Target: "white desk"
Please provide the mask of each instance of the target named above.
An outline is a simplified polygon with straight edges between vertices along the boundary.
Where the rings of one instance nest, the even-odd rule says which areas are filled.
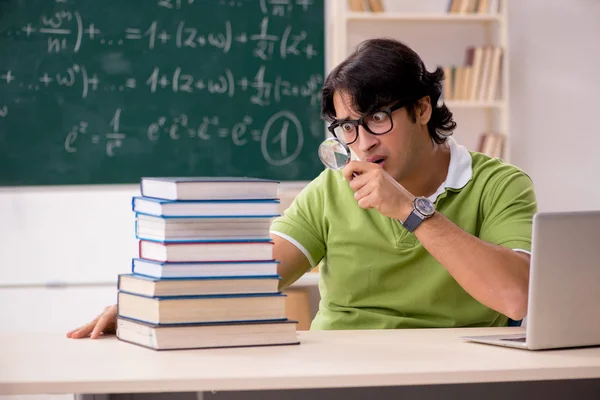
[[[0,394],[176,392],[314,388],[335,388],[542,380],[600,378],[600,347],[592,348],[535,352],[463,342],[459,339],[460,335],[515,333],[523,328],[471,329],[299,332],[301,345],[290,346],[158,352],[119,341],[113,336],[97,340],[73,340],[57,334],[0,334]]]

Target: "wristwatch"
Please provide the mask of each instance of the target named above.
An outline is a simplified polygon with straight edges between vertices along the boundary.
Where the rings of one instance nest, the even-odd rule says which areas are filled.
[[[404,222],[403,225],[409,232],[413,232],[424,220],[431,217],[435,212],[435,206],[428,198],[424,197],[416,197],[413,201],[413,210],[408,217]]]

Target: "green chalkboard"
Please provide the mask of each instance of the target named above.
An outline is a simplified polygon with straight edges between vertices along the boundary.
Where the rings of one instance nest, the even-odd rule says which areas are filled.
[[[319,117],[320,90],[324,73],[324,0],[0,0],[0,186],[138,183],[141,176],[248,176],[284,180],[310,180],[322,170],[317,154],[317,146],[325,136],[324,124]]]

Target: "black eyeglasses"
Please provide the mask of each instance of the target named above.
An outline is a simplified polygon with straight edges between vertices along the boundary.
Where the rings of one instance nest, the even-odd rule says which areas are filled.
[[[358,128],[360,124],[368,133],[375,135],[382,135],[390,132],[393,128],[393,122],[392,115],[393,111],[400,109],[407,104],[403,102],[399,102],[391,107],[380,109],[364,116],[357,120],[347,120],[337,121],[328,126],[328,130],[339,140],[348,145],[353,144],[358,138]]]

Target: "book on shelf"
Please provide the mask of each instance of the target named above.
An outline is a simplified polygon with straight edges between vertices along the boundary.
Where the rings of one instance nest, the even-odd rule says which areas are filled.
[[[135,234],[138,239],[145,240],[171,242],[210,241],[220,241],[224,240],[231,241],[259,240],[264,241],[270,240],[269,230],[272,220],[271,216],[259,217],[193,217],[164,217],[141,214],[135,214]]]
[[[261,200],[190,200],[186,201],[166,200],[148,197],[134,196],[132,199],[132,210],[137,213],[169,217],[189,217],[196,216],[209,217],[213,216],[217,217],[230,216],[278,216],[278,207],[280,203],[279,199]]]
[[[122,317],[117,318],[116,336],[120,340],[156,350],[169,350],[258,346],[289,345],[299,344],[297,333],[297,321],[287,319],[283,320],[266,322],[223,323],[187,324],[176,326],[163,326],[134,320]]]
[[[496,14],[501,12],[501,0],[448,0],[447,12],[453,14]]]
[[[279,262],[275,260],[255,261],[225,262],[161,262],[138,258],[132,259],[132,266],[131,270],[133,274],[144,275],[149,277],[166,279],[181,278],[233,277],[234,276],[272,276],[278,274],[277,269]]]
[[[243,177],[142,177],[140,184],[141,196],[170,200],[243,200],[278,199],[278,193],[279,181],[266,179]]]
[[[156,261],[185,262],[212,261],[248,261],[269,260],[273,260],[273,241],[250,241],[240,242],[236,241],[228,242],[223,241],[169,242],[159,242],[144,240],[139,240],[139,258],[143,258]]]
[[[464,63],[461,65],[449,65],[442,67],[444,72],[443,91],[443,97],[444,101],[455,100],[459,101],[492,102],[500,99],[500,93],[501,71],[503,55],[503,48],[498,46],[487,45],[483,46],[469,46],[465,53]]]
[[[502,158],[504,154],[504,150],[506,138],[504,134],[496,132],[486,132],[481,135],[477,151],[481,153],[485,154],[493,158]]]
[[[384,6],[381,0],[348,0],[348,7],[350,11],[357,12],[385,12]]]
[[[272,276],[257,276],[245,277],[241,276],[221,277],[188,278],[168,279],[160,279],[134,274],[120,274],[118,278],[118,282],[117,286],[118,290],[133,294],[152,297],[187,296],[229,294],[262,293],[277,293],[279,283],[281,279],[278,275]]]
[[[117,315],[149,323],[166,325],[171,324],[197,323],[208,322],[237,322],[279,320],[286,319],[285,308],[285,293],[242,294],[153,297],[119,291],[117,295]]]

